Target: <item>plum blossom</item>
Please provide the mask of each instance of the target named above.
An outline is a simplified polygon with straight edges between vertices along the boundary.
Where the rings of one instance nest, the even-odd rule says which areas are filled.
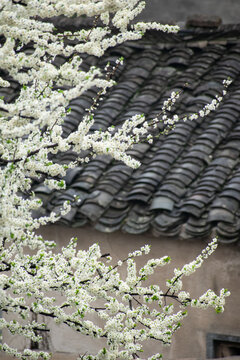
[[[53,155],[70,150],[79,153],[83,150],[89,150],[95,154],[107,154],[135,169],[141,164],[126,153],[128,149],[145,137],[150,144],[154,139],[148,132],[150,126],[154,127],[159,119],[147,123],[144,114],[131,116],[120,128],[103,131],[88,132],[94,123],[94,111],[102,97],[116,82],[109,76],[105,77],[102,69],[91,67],[84,70],[80,68],[84,61],[84,54],[102,56],[108,48],[129,40],[137,40],[149,29],[175,33],[179,27],[141,22],[132,25],[132,20],[143,10],[145,2],[136,0],[83,0],[40,0],[0,0],[0,32],[3,38],[0,50],[1,87],[11,87],[12,82],[18,85],[16,97],[11,103],[0,97],[0,301],[3,317],[0,321],[0,329],[5,330],[11,335],[20,335],[35,342],[40,342],[45,331],[49,331],[46,324],[32,319],[32,315],[41,315],[85,335],[106,340],[107,345],[96,354],[80,356],[81,360],[134,359],[143,350],[145,340],[154,339],[167,346],[187,314],[185,307],[190,306],[202,308],[212,307],[218,312],[223,311],[226,297],[231,293],[223,288],[218,296],[210,289],[195,300],[188,291],[183,290],[183,278],[195,272],[217,247],[215,238],[195,260],[179,269],[175,269],[173,277],[164,284],[144,285],[145,281],[159,268],[167,265],[171,260],[169,256],[148,260],[142,268],[138,269],[137,258],[150,253],[150,246],[146,245],[128,254],[127,259],[119,259],[115,264],[110,256],[104,258],[98,244],[94,244],[87,250],[76,250],[77,239],[73,239],[59,252],[54,251],[55,242],[44,239],[34,231],[45,224],[55,222],[71,210],[71,204],[66,202],[50,215],[33,218],[33,211],[41,208],[42,202],[36,196],[32,188],[32,179],[43,178],[49,192],[64,189],[66,185],[63,179],[68,169],[77,166],[77,160],[64,164],[52,161]],[[76,130],[64,138],[62,124],[70,108],[69,104],[71,100],[81,96],[89,89],[94,87],[98,89],[97,97]],[[61,15],[71,18],[75,16],[86,16],[96,18],[92,28],[69,31],[61,31],[55,28],[51,18]],[[50,359],[50,353],[28,349],[20,351],[3,342],[0,351],[20,359]],[[162,121],[170,127],[180,120],[178,116],[169,117],[168,113],[181,94],[174,91],[162,107]],[[214,110],[225,95],[225,89],[222,96],[217,97],[197,113],[182,120],[194,120]],[[66,60],[58,68],[53,62],[58,55]],[[152,355],[148,360],[156,360],[162,358],[160,353]],[[119,267],[126,266],[126,277],[121,275]],[[124,60],[118,59],[112,73]],[[93,315],[101,320],[101,326],[93,320]],[[33,44],[29,52],[23,51],[28,44]],[[78,161],[90,161],[87,155]],[[5,314],[10,314],[14,320],[8,320]],[[224,85],[229,86],[231,80],[227,80]],[[168,298],[175,304],[168,303]],[[106,72],[110,71],[107,65]]]

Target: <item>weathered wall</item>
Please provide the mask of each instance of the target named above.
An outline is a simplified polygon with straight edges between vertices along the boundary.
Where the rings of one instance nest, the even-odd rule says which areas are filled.
[[[186,21],[187,16],[197,14],[216,16],[220,16],[224,23],[239,23],[240,19],[240,4],[239,0],[172,0],[148,0],[147,5],[144,11],[141,16],[145,20],[150,21],[173,22]]]
[[[79,354],[71,354],[64,353],[60,352],[62,353],[57,353],[52,356],[52,360],[76,360],[79,355]],[[240,356],[232,356],[230,357],[226,357],[220,359],[224,360],[240,360]],[[13,360],[13,358],[9,356],[5,355],[4,354],[1,358],[1,360]],[[182,359],[178,358],[178,360],[204,360],[203,358],[199,359],[195,358]],[[214,360],[218,360],[216,359],[211,359]],[[170,359],[165,359],[168,360]]]
[[[214,333],[240,336],[239,307],[240,290],[239,286],[240,270],[240,247],[236,245],[220,245],[217,250],[193,276],[185,279],[184,283],[187,289],[191,289],[193,297],[199,295],[206,290],[210,288],[217,292],[223,287],[228,288],[232,293],[231,297],[227,299],[227,305],[224,313],[218,315],[212,310],[203,311],[190,309],[188,318],[185,319],[182,329],[176,334],[171,347],[163,348],[155,348],[159,351],[163,352],[165,359],[180,359],[189,358],[204,359],[206,355],[206,333]],[[173,267],[181,267],[184,263],[189,262],[195,258],[201,251],[205,244],[204,241],[197,240],[191,241],[180,241],[176,239],[163,239],[155,238],[150,235],[135,236],[119,233],[105,234],[95,231],[91,228],[75,229],[67,228],[56,226],[50,226],[42,229],[41,232],[47,239],[56,239],[60,247],[64,245],[70,238],[77,235],[79,240],[79,247],[86,249],[93,243],[97,241],[100,245],[103,253],[110,252],[114,260],[125,257],[129,252],[142,246],[147,243],[153,246],[149,257],[160,257],[167,254],[173,259],[171,264],[160,270],[152,281],[160,284],[165,282],[166,278],[170,278]],[[64,327],[58,327],[50,322],[49,325],[53,331],[50,346],[52,351],[75,353],[82,353],[94,351],[96,341],[76,334]],[[147,349],[143,356],[147,356],[153,344],[149,343]],[[16,340],[20,340],[17,337],[13,337],[11,342],[13,346]],[[28,343],[20,345],[24,348]],[[97,342],[97,347],[101,344]],[[159,345],[154,343],[155,346]]]

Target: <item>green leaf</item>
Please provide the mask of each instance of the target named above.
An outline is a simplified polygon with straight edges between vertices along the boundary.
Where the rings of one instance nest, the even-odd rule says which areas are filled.
[[[58,182],[58,186],[61,188],[64,188],[65,184],[66,183],[62,180]]]
[[[215,308],[216,313],[221,313],[223,310],[224,309],[220,306],[219,306]]]

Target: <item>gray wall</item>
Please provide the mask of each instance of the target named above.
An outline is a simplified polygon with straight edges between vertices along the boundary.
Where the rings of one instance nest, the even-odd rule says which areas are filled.
[[[184,289],[190,290],[192,296],[198,296],[209,288],[218,293],[222,287],[227,288],[231,291],[231,296],[227,299],[224,314],[216,314],[212,308],[205,311],[197,309],[189,309],[189,317],[183,320],[183,327],[175,334],[171,347],[161,347],[153,341],[145,344],[144,359],[151,355],[153,346],[155,352],[162,352],[165,360],[201,360],[206,359],[207,333],[240,336],[239,319],[239,306],[240,290],[239,285],[240,271],[239,262],[240,248],[237,244],[227,245],[220,244],[216,251],[195,274],[184,279]],[[98,232],[89,227],[75,229],[54,225],[41,228],[39,232],[47,239],[53,239],[57,241],[58,249],[66,245],[70,238],[78,236],[78,248],[87,249],[93,242],[98,242],[103,253],[111,253],[115,264],[119,258],[124,260],[129,252],[138,249],[146,243],[152,245],[151,253],[145,257],[138,258],[138,265],[142,266],[148,258],[169,255],[172,259],[172,263],[156,272],[155,276],[151,277],[151,282],[158,284],[164,288],[165,280],[171,278],[174,267],[181,267],[186,263],[192,261],[207,244],[202,240],[182,241],[171,238],[155,238],[151,234],[139,235],[131,235],[118,232],[110,234]],[[71,359],[70,354],[94,353],[104,344],[98,339],[93,340],[70,330],[64,326],[59,326],[47,319],[46,323],[51,330],[50,349],[53,353],[61,352],[68,353],[65,357],[66,360]],[[7,332],[3,330],[3,340],[21,349],[28,347],[28,342],[17,336],[9,336]],[[61,360],[57,356],[54,360]],[[240,356],[235,359],[240,360]]]
[[[197,14],[217,16],[221,17],[224,24],[231,23],[240,23],[240,0],[146,0],[147,5],[144,11],[140,17],[147,21],[174,22],[172,23],[186,21],[187,16]]]

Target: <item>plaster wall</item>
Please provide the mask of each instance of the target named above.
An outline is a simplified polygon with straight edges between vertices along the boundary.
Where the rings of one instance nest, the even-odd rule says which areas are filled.
[[[149,356],[153,347],[164,355],[165,359],[204,359],[206,355],[206,333],[213,333],[240,336],[240,325],[239,306],[240,290],[239,286],[240,272],[239,262],[240,256],[240,247],[235,244],[225,245],[220,244],[216,251],[194,275],[184,279],[184,286],[186,290],[191,290],[192,297],[198,296],[210,287],[217,293],[223,287],[231,290],[231,295],[227,300],[224,314],[217,314],[212,310],[189,309],[189,315],[183,322],[183,326],[175,335],[171,347],[164,347],[153,342],[146,343],[146,350],[143,357]],[[120,258],[124,258],[130,252],[146,244],[151,244],[151,252],[148,256],[139,258],[139,267],[149,258],[169,255],[172,259],[171,264],[159,270],[151,279],[151,283],[164,284],[166,279],[171,278],[173,267],[180,267],[184,264],[191,261],[199,254],[207,242],[203,240],[181,241],[177,239],[167,238],[156,238],[150,235],[135,236],[118,232],[112,234],[100,233],[89,227],[74,229],[53,225],[41,229],[41,234],[50,240],[56,240],[60,249],[72,237],[77,235],[79,248],[86,249],[95,242],[99,243],[103,253],[110,253],[113,258],[113,262]],[[75,333],[63,325],[58,327],[55,323],[47,321],[52,333],[49,345],[52,352],[61,352],[71,354],[81,354],[95,352],[102,344],[100,340],[93,340]],[[23,348],[29,345],[16,336],[9,339],[7,334],[3,333],[4,339],[8,338],[8,343],[13,346],[17,344]]]
[[[78,354],[71,354],[59,352],[57,353],[56,353],[52,356],[52,360],[76,360],[78,356]],[[238,356],[232,356],[230,357],[225,357],[221,359],[223,360],[240,360],[240,357]],[[1,360],[13,360],[13,358],[9,356],[5,355],[4,354],[1,358]],[[178,360],[203,360],[205,359],[194,358],[182,359],[178,358]],[[216,359],[211,359],[214,360],[218,360]]]

